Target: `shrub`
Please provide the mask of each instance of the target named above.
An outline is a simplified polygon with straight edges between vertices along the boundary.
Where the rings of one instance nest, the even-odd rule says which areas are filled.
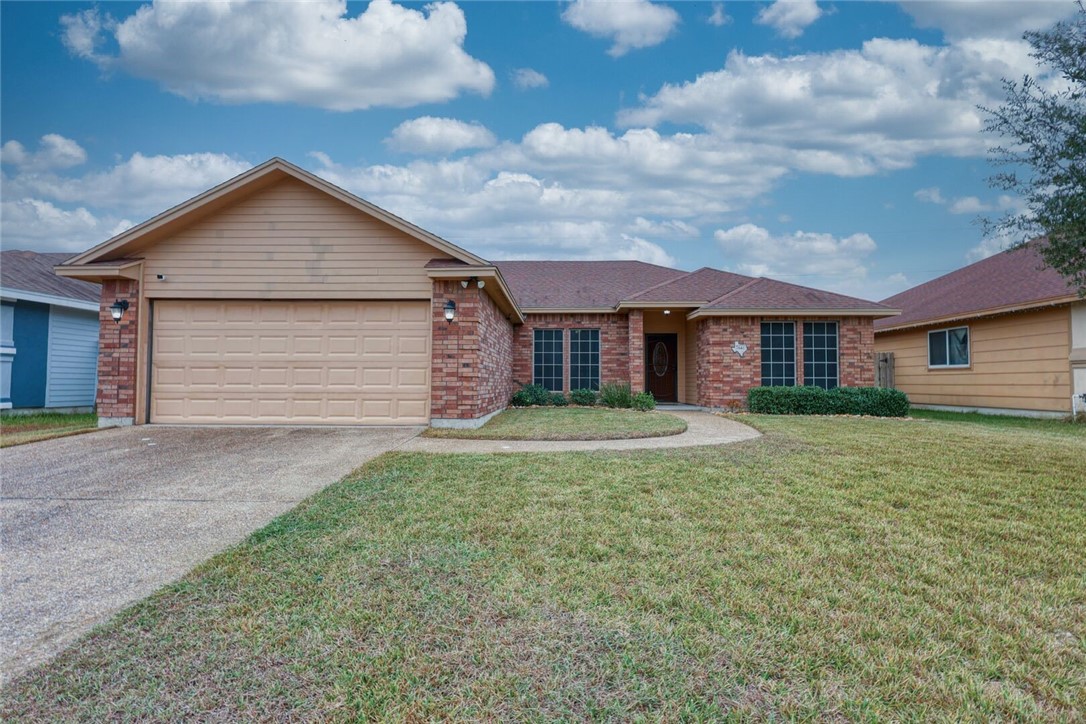
[[[570,394],[570,399],[573,404],[584,406],[592,406],[596,404],[597,398],[595,391],[588,389],[579,389],[577,390],[573,390]]]
[[[610,408],[629,408],[632,406],[633,396],[629,384],[621,383],[608,383],[601,386],[599,398],[600,404]]]
[[[827,390],[812,386],[798,387],[782,387],[753,387],[748,394],[748,406],[751,412],[765,414],[781,414],[822,415],[845,414],[891,417],[901,417],[908,415],[909,405],[907,397],[903,392],[895,389],[872,387],[843,387]]]
[[[513,394],[510,404],[515,407],[540,406],[545,406],[551,403],[551,393],[541,386],[533,384],[529,384],[524,386]]]
[[[649,392],[640,392],[632,397],[632,405],[633,409],[641,411],[649,411],[655,409],[656,403],[653,395]]]
[[[549,395],[549,404],[553,406],[560,407],[566,406],[570,403],[563,394],[559,392],[554,392]]]

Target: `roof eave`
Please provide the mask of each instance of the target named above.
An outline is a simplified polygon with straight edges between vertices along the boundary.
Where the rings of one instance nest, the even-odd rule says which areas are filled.
[[[940,317],[928,318],[875,329],[876,334],[905,330],[975,319],[1068,304],[1083,300],[1076,294],[1070,294],[1031,302],[957,313]]]
[[[98,311],[100,302],[73,298],[55,294],[51,294],[7,287],[0,287],[0,299],[31,302],[87,311]]]
[[[427,270],[428,277],[432,279],[465,280],[471,277],[476,277],[485,281],[493,281],[502,295],[494,300],[498,305],[514,322],[521,325],[524,321],[523,311],[517,306],[514,298],[497,266],[487,265],[444,268],[434,268]]]
[[[140,268],[143,260],[126,260],[122,263],[115,264],[97,264],[82,266],[74,266],[70,264],[55,266],[54,273],[58,276],[99,283],[106,279],[124,279],[139,280],[141,275]]]
[[[646,309],[662,307],[691,307],[696,308],[707,304],[709,300],[694,301],[688,300],[682,301],[648,301],[644,302],[632,301],[623,301],[618,304],[616,309],[620,310],[625,309]]]
[[[688,314],[686,318],[690,320],[707,317],[759,316],[827,317],[860,316],[879,318],[893,316],[900,314],[900,310],[881,308],[834,309],[826,308],[744,308],[712,309],[700,308]]]

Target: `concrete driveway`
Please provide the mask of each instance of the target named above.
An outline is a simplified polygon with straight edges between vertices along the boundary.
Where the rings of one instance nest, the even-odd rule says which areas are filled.
[[[396,448],[419,433],[420,428],[208,428],[148,426],[107,430],[0,450],[0,679],[5,680],[51,657],[124,606],[147,595],[341,477],[371,457]]]

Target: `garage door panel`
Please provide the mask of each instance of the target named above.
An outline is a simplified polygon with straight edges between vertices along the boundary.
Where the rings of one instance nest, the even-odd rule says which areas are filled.
[[[248,424],[425,424],[429,411],[429,302],[260,302],[159,300],[155,302],[151,422]]]

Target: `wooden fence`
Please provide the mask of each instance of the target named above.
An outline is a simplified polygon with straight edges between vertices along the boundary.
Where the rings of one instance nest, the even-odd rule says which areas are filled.
[[[876,355],[876,384],[878,387],[893,388],[895,385],[894,372],[894,352],[878,352]]]

